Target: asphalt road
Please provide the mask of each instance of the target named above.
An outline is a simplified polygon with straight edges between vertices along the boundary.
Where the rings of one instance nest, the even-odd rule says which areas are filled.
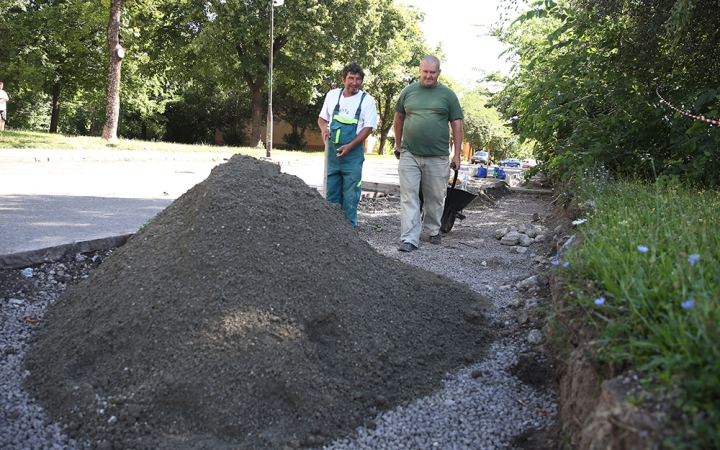
[[[231,157],[232,153],[176,153],[158,152],[38,150],[32,149],[10,150],[0,149],[0,267],[19,267],[54,258],[66,251],[89,251],[119,243],[192,187],[207,178],[212,168]],[[321,190],[323,180],[323,164],[320,156],[311,157],[300,155],[296,157],[280,156],[273,159],[284,172],[298,176],[311,186]],[[398,184],[397,163],[391,159],[370,159],[364,165],[364,181],[387,184]]]
[[[84,252],[119,245],[145,223],[192,187],[207,178],[213,168],[231,157],[233,153],[181,153],[103,150],[93,151],[18,149],[0,149],[0,267],[21,267],[44,261],[58,259],[64,252]],[[324,162],[321,156],[295,155],[284,153],[271,158],[286,173],[298,176],[310,186],[322,190]],[[396,160],[392,158],[372,158],[365,161],[363,173],[363,189],[389,192],[399,185]],[[458,178],[462,180],[465,174],[474,174],[475,165],[463,164]],[[509,176],[514,169],[506,169]]]

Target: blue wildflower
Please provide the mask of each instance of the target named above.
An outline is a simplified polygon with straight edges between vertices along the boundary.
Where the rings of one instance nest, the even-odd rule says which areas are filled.
[[[694,300],[691,299],[681,303],[682,308],[687,309],[693,308],[695,305],[695,304]]]
[[[694,266],[695,262],[700,259],[700,255],[698,254],[691,254],[693,255],[689,255],[689,256],[687,259],[691,266]]]
[[[595,298],[594,303],[597,305],[603,305],[605,303],[605,299],[604,297],[600,297],[596,299]]]
[[[649,251],[648,247],[644,246],[638,246],[637,249],[642,253],[647,253]]]
[[[552,259],[551,264],[555,265],[559,265],[559,261],[557,260],[553,260]]]
[[[568,267],[570,263],[567,261],[564,263],[563,262],[563,267]]]

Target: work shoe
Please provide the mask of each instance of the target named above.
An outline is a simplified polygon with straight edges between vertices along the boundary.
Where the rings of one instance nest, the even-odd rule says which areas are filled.
[[[414,245],[408,242],[404,242],[398,249],[399,251],[406,252],[411,252],[417,250],[417,247]]]
[[[437,235],[431,236],[430,235],[430,240],[429,240],[431,244],[437,245],[441,244],[442,239],[440,234],[438,233]]]

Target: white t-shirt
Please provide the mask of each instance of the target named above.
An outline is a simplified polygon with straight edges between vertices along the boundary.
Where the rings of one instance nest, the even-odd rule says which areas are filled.
[[[354,119],[363,91],[360,90],[356,95],[350,97],[345,97],[340,94],[341,88],[330,90],[325,98],[324,104],[319,116],[330,123],[335,107],[338,102],[338,98],[340,95],[340,104],[339,117]],[[359,133],[363,128],[370,127],[374,130],[377,128],[378,120],[375,101],[370,95],[366,94],[362,102],[360,115],[356,132]]]
[[[6,110],[6,105],[8,104],[5,102],[9,100],[9,96],[8,95],[4,90],[0,90],[0,98],[7,100],[5,101],[0,101],[0,111],[2,111]]]

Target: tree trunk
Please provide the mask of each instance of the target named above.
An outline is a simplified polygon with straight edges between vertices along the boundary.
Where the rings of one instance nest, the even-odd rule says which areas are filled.
[[[394,112],[391,108],[392,104],[392,98],[386,95],[384,104],[381,108],[380,115],[380,122],[378,127],[381,131],[380,138],[380,142],[379,155],[384,155],[385,142],[386,142],[388,133],[391,128],[393,124],[394,116]],[[392,115],[389,114],[393,111]]]
[[[50,127],[49,132],[52,133],[58,133],[59,114],[60,102],[61,83],[58,79],[53,85],[52,96],[52,107]]]
[[[262,146],[261,134],[263,115],[262,89],[265,83],[265,78],[259,75],[253,83],[250,75],[246,72],[245,77],[246,80],[251,93],[251,127],[250,146],[256,147]]]
[[[379,155],[384,155],[384,150],[389,132],[392,127],[393,126],[388,126],[388,127],[380,129],[380,144]]]
[[[266,75],[259,75],[253,80],[252,76],[248,71],[243,71],[243,76],[251,92],[251,127],[250,146],[262,147],[261,133],[263,118],[263,111],[262,92],[266,79]],[[272,49],[273,57],[288,43],[288,36],[281,35],[274,38]],[[245,49],[238,45],[236,51],[241,62],[245,53]],[[260,62],[269,69],[269,58],[260,58]]]
[[[91,122],[89,134],[91,136],[95,136],[95,132],[96,114],[96,107],[93,103],[92,110]]]
[[[108,75],[106,89],[106,113],[105,122],[102,133],[102,138],[109,141],[116,140],[120,109],[120,88],[121,66],[125,52],[120,41],[120,34],[121,0],[111,0],[110,13],[110,17],[108,25],[108,40],[109,58]]]

